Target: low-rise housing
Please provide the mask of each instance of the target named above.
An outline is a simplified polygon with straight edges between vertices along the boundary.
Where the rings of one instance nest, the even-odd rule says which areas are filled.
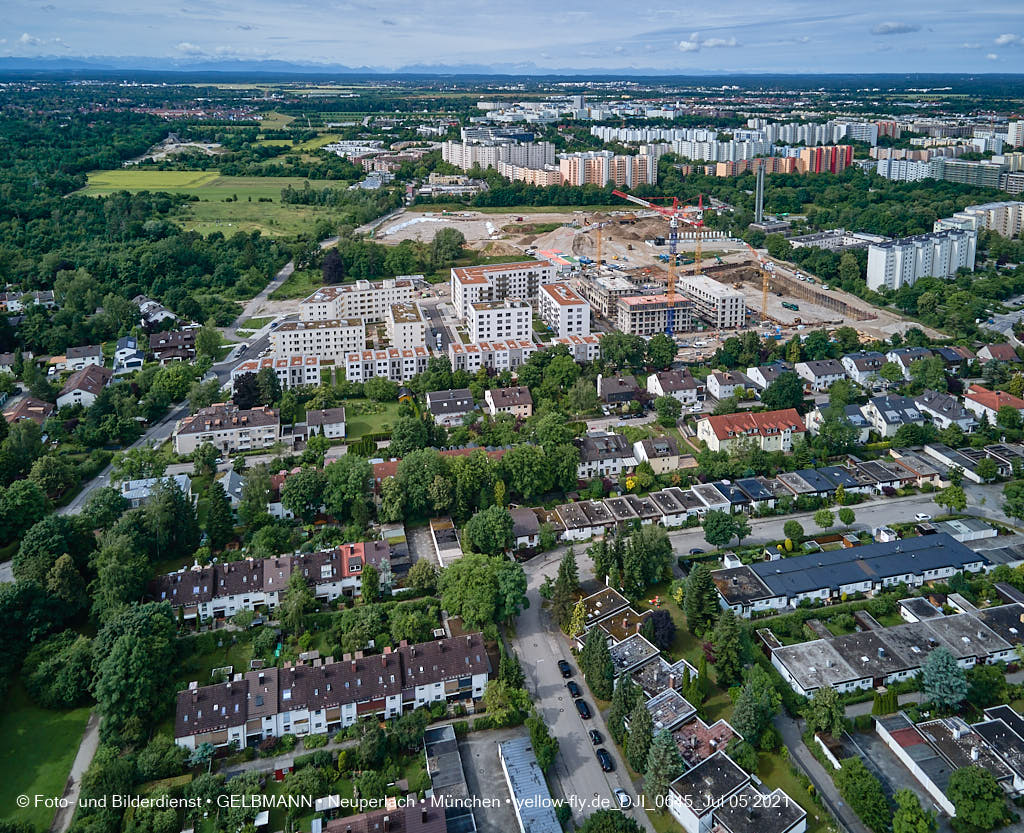
[[[716,399],[721,400],[735,396],[738,392],[752,386],[746,376],[738,371],[714,371],[706,378],[707,392]]]
[[[466,344],[454,341],[449,344],[448,353],[453,371],[463,370],[473,374],[482,367],[497,372],[508,369],[513,371],[524,364],[540,347],[531,340],[509,340],[507,341],[488,341]]]
[[[190,454],[203,443],[209,443],[225,454],[270,447],[280,440],[280,419],[278,410],[263,406],[251,409],[240,409],[232,403],[219,403],[200,409],[197,413],[179,420],[174,431],[175,453],[182,455]]]
[[[345,438],[346,434],[346,412],[344,406],[332,408],[307,410],[306,414],[307,436],[319,435],[331,439]]]
[[[597,390],[598,398],[606,404],[615,405],[636,401],[639,397],[640,389],[634,376],[628,375],[605,376],[599,374],[597,378]]]
[[[89,364],[74,373],[67,379],[58,396],[56,401],[58,409],[74,405],[81,405],[87,408],[93,404],[102,391],[110,382],[114,374],[112,370],[95,364]]]
[[[814,392],[821,392],[826,391],[837,381],[846,378],[846,370],[843,364],[834,358],[824,360],[798,362],[794,366],[794,370],[805,382],[808,388]]]
[[[189,328],[182,330],[156,332],[149,336],[149,351],[157,362],[162,366],[175,361],[190,361],[196,358],[195,343],[195,328]]]
[[[1003,391],[993,391],[981,385],[972,384],[964,395],[964,407],[980,419],[984,416],[990,425],[995,423],[999,410],[1004,407],[1010,407],[1024,414],[1024,399],[1014,396]]]
[[[428,392],[426,396],[426,406],[437,424],[451,427],[462,424],[463,419],[477,408],[470,389],[453,389],[449,390]]]
[[[636,441],[633,445],[634,456],[638,462],[648,462],[656,474],[662,474],[680,469],[680,456],[678,447],[674,439],[668,436],[657,436]]]
[[[484,397],[486,410],[492,417],[500,413],[509,413],[520,419],[526,419],[532,416],[533,410],[532,397],[528,387],[522,386],[506,388],[490,389],[485,392]]]
[[[191,496],[191,478],[186,474],[171,475],[172,476],[139,479],[122,481],[119,485],[120,494],[133,508],[141,505],[147,501],[159,485],[170,482],[176,484],[186,496]]]
[[[851,380],[865,387],[873,385],[879,378],[879,371],[886,362],[886,356],[876,351],[860,351],[844,355],[840,360],[844,369]]]
[[[316,386],[320,384],[321,378],[320,358],[316,355],[274,355],[242,361],[231,370],[231,379],[233,387],[237,384],[240,377],[247,374],[258,374],[263,368],[268,368],[274,372],[283,390],[306,386]]]
[[[756,367],[750,367],[746,369],[746,376],[753,383],[755,387],[762,391],[775,381],[785,372],[793,372],[794,368],[791,363],[784,361],[776,361],[769,364],[763,365]]]
[[[616,477],[624,471],[630,471],[637,465],[630,443],[622,435],[601,431],[589,433],[575,441],[580,452],[580,461],[578,465],[578,478],[589,479],[596,477]]]
[[[926,420],[925,416],[919,409],[914,400],[908,397],[897,395],[882,395],[871,398],[861,409],[865,418],[879,435],[885,439],[894,436],[902,425],[923,425]]]
[[[983,364],[994,361],[1013,363],[1020,363],[1020,359],[1015,349],[1008,343],[997,343],[985,345],[977,351],[977,358]]]
[[[133,336],[124,336],[117,341],[114,356],[114,370],[117,375],[128,373],[141,368],[145,361],[145,353],[140,349],[138,340]]]
[[[892,362],[899,366],[906,381],[911,379],[910,367],[915,362],[930,358],[934,356],[933,352],[927,348],[919,347],[901,347],[891,349],[886,355],[887,362]]]
[[[21,398],[4,412],[4,418],[8,424],[12,424],[25,419],[31,420],[41,427],[47,419],[56,412],[56,405],[27,395]]]
[[[927,390],[914,398],[914,402],[918,409],[929,418],[940,430],[955,425],[959,427],[966,433],[972,433],[978,425],[972,413],[961,403],[958,397],[945,392]]]
[[[780,410],[755,413],[747,412],[701,418],[697,423],[697,439],[706,443],[711,451],[729,450],[742,442],[752,442],[764,451],[791,451],[794,442],[804,436],[806,429],[804,422],[795,409]]]
[[[80,370],[88,366],[102,366],[104,362],[102,347],[98,345],[85,345],[83,346],[75,346],[67,348],[65,352],[65,361],[63,369],[74,371]]]
[[[653,397],[670,396],[685,404],[692,404],[698,402],[698,391],[701,387],[688,370],[680,371],[662,371],[648,375],[646,383],[647,390]]]
[[[369,379],[378,377],[397,382],[405,382],[426,370],[431,353],[426,347],[420,347],[401,349],[394,347],[384,349],[368,350],[346,354],[345,361],[346,380],[353,382],[364,382]]]

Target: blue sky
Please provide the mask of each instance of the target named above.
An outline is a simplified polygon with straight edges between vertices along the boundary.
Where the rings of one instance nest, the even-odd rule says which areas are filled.
[[[263,59],[395,68],[410,64],[489,65],[528,62],[543,68],[650,68],[686,72],[1024,72],[1024,20],[1020,0],[983,0],[978,4],[941,0],[908,0],[898,3],[869,0],[843,4],[804,0],[722,0],[718,3],[658,0],[624,3],[619,0],[567,0],[392,0],[381,3],[340,0],[164,0],[4,0],[5,13],[0,20],[0,56],[143,56],[182,59]]]

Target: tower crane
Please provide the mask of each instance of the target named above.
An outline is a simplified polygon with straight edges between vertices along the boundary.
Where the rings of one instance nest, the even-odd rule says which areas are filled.
[[[698,206],[684,204],[676,197],[669,197],[652,198],[659,200],[672,199],[671,207],[657,205],[652,201],[640,198],[614,189],[613,195],[661,214],[669,219],[669,276],[667,293],[670,297],[675,295],[676,273],[676,261],[678,242],[678,230],[680,222],[694,228],[696,233],[695,262],[695,269],[698,274],[701,269],[703,221],[703,202],[702,195],[697,198]]]
[[[769,260],[758,252],[753,246],[743,241],[745,246],[749,249],[757,264],[762,278],[762,296],[761,319],[763,321],[767,320],[767,300],[771,277],[774,273],[774,263]]]

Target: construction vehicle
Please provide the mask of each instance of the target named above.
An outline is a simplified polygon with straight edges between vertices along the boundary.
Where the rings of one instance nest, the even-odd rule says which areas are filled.
[[[800,307],[796,304],[791,302],[785,302],[780,303],[783,308],[793,311],[798,311]]]

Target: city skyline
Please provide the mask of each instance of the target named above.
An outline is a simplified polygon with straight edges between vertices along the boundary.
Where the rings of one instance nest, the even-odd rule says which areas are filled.
[[[938,72],[1006,73],[1024,71],[1024,31],[1017,4],[997,1],[967,14],[951,4],[911,2],[894,11],[890,5],[872,0],[854,10],[821,11],[820,4],[791,0],[769,7],[733,0],[713,9],[692,4],[678,9],[650,3],[624,11],[613,4],[568,3],[555,8],[532,0],[499,8],[481,1],[428,0],[415,9],[357,2],[275,4],[260,0],[243,5],[232,0],[220,0],[200,6],[134,7],[117,0],[58,0],[42,4],[17,0],[9,6],[9,24],[0,31],[0,57],[30,61],[45,58],[117,58],[123,66],[140,57],[172,68],[211,63],[262,62],[386,71],[444,69],[493,70],[497,72],[596,71],[695,74],[761,73]]]

